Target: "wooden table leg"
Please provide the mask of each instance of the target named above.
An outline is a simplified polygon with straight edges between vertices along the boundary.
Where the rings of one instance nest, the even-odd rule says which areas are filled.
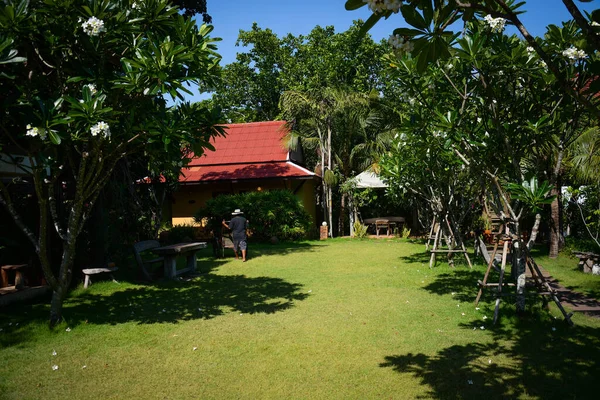
[[[164,258],[164,269],[165,269],[164,273],[166,278],[169,279],[174,279],[176,276],[176,256],[174,255],[165,255]]]
[[[0,287],[7,287],[8,285],[8,274],[6,270],[4,269],[3,268],[0,272],[1,272],[1,276]]]
[[[187,256],[187,268],[189,268],[191,272],[195,272],[196,271],[197,263],[196,255],[196,251],[191,251],[193,252],[189,252]]]

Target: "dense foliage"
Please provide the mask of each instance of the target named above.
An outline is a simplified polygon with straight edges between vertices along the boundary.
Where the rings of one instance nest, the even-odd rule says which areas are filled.
[[[241,209],[249,222],[249,228],[252,233],[252,238],[261,241],[269,240],[274,236],[281,240],[291,240],[305,238],[310,235],[311,219],[297,198],[290,192],[286,190],[272,190],[220,196],[206,202],[206,206],[200,209],[195,215],[196,223],[208,219],[209,227],[215,231],[220,231],[222,221],[232,219],[231,213],[236,209]]]
[[[223,132],[214,126],[219,120],[219,114],[202,106],[183,103],[173,107],[167,107],[167,97],[182,99],[189,83],[204,86],[214,82],[219,59],[213,40],[208,37],[212,27],[205,25],[197,26],[194,20],[184,16],[167,0],[148,0],[141,2],[122,0],[47,0],[43,1],[7,0],[0,7],[0,61],[1,123],[0,149],[4,150],[2,158],[32,177],[39,209],[39,228],[33,229],[24,224],[12,198],[10,185],[0,184],[0,201],[9,211],[34,246],[47,280],[53,291],[51,322],[61,320],[61,306],[73,274],[73,263],[78,238],[94,209],[94,205],[119,161],[130,155],[140,155],[148,164],[153,176],[176,177],[185,162],[181,156],[191,149],[197,154],[210,147],[209,139]],[[49,256],[52,250],[50,233],[63,245],[60,266],[53,265]],[[133,182],[144,177],[132,177]]]

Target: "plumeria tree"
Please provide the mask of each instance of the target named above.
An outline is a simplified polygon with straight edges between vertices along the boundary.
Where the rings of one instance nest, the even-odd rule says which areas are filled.
[[[464,1],[442,1],[422,0],[408,1],[350,0],[345,4],[348,10],[368,6],[373,13],[362,29],[367,30],[380,19],[399,14],[410,27],[396,29],[390,37],[390,44],[401,52],[408,53],[416,63],[416,70],[422,74],[433,65],[453,65],[452,58],[457,56],[471,59],[468,67],[475,71],[482,87],[480,99],[494,100],[493,104],[482,103],[490,112],[476,116],[487,134],[499,133],[506,145],[505,160],[513,163],[512,182],[520,182],[524,179],[523,162],[542,168],[532,173],[543,173],[552,184],[556,200],[552,203],[551,238],[551,256],[556,257],[561,242],[560,189],[564,167],[565,149],[591,124],[597,124],[600,114],[595,94],[600,88],[600,83],[593,74],[597,64],[598,36],[600,13],[596,12],[584,15],[572,1],[562,1],[574,19],[560,27],[550,25],[544,38],[534,38],[519,19],[524,2],[496,0]],[[509,24],[514,25],[524,38],[523,45],[515,47],[502,38],[504,29]],[[496,61],[503,56],[514,63],[500,68],[486,68],[486,60]],[[522,96],[523,90],[515,91],[514,86],[519,85],[521,89],[533,82],[538,82],[537,92],[527,97]],[[464,34],[474,23],[486,28],[487,33]],[[526,141],[523,153],[513,146],[519,136]],[[538,132],[538,137],[520,134],[531,129]],[[515,119],[515,110],[523,110],[521,121]],[[464,119],[465,106],[458,108],[462,116],[454,121]],[[457,95],[462,89],[462,82],[455,82]],[[462,19],[462,31],[456,31]],[[534,141],[532,147],[526,139]],[[499,72],[507,74],[499,78]],[[518,134],[505,135],[511,131]],[[512,108],[510,104],[521,106]]]
[[[11,182],[0,182],[0,201],[8,210],[34,246],[47,281],[53,292],[50,315],[51,326],[62,320],[62,305],[74,272],[73,262],[79,236],[101,190],[106,185],[117,162],[128,155],[141,154],[151,163],[156,174],[171,175],[182,167],[182,158],[188,149],[200,154],[204,148],[210,148],[209,139],[223,130],[217,127],[218,113],[195,105],[167,106],[166,98],[182,99],[183,93],[190,93],[187,84],[196,84],[205,87],[212,85],[219,59],[213,39],[208,38],[211,26],[197,26],[195,20],[184,16],[167,0],[60,0],[28,1],[7,0],[0,7],[0,53],[3,63],[0,78],[0,90],[2,94],[0,131],[3,160],[14,164],[32,179],[39,208],[39,226],[34,228],[25,224],[12,197]],[[53,264],[51,238],[58,236],[62,245],[60,265]]]

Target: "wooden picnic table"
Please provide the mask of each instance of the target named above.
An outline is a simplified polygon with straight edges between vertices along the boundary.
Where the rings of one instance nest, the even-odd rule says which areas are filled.
[[[194,272],[196,269],[196,254],[198,250],[206,248],[208,243],[204,242],[194,242],[192,243],[181,243],[167,246],[159,247],[151,249],[152,252],[163,257],[164,257],[164,273],[166,278],[171,279],[175,278],[177,275],[189,272]],[[176,256],[187,256],[187,267],[178,271],[176,267]]]
[[[405,217],[400,217],[389,216],[385,217],[368,218],[363,220],[364,224],[368,226],[375,226],[376,235],[379,236],[379,229],[386,229],[387,237],[393,232],[393,228],[398,224],[400,226],[405,223]]]

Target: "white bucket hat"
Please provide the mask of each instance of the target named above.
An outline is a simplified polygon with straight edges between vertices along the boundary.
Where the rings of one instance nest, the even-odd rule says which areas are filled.
[[[235,215],[239,215],[244,213],[239,209],[235,209],[233,213],[231,214],[235,216]]]

